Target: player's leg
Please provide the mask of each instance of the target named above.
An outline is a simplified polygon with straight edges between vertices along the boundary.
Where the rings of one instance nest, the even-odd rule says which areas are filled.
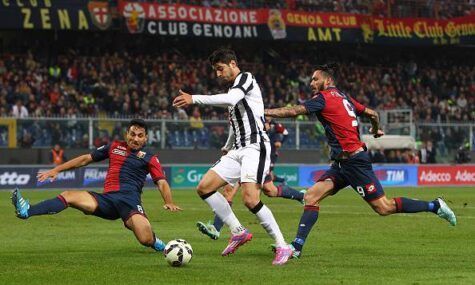
[[[23,198],[19,189],[15,189],[12,194],[12,201],[16,209],[18,217],[25,219],[32,216],[58,213],[70,206],[82,211],[87,214],[90,214],[94,212],[98,205],[97,201],[88,192],[82,191],[65,191],[56,197],[51,199],[46,200],[34,205],[30,205],[28,201]]]
[[[431,212],[450,222],[452,225],[456,225],[456,218],[453,212],[440,197],[432,201],[423,201],[402,197],[398,197],[393,199],[389,199],[385,196],[383,188],[372,169],[369,155],[365,152],[361,152],[342,164],[342,171],[352,186],[371,206],[375,212],[382,216],[385,216],[397,213],[406,213]]]
[[[292,254],[292,250],[288,244],[286,243],[281,231],[271,211],[260,199],[260,192],[259,190],[262,186],[264,181],[265,175],[268,171],[270,163],[270,144],[261,142],[259,148],[249,147],[242,152],[241,181],[242,197],[245,205],[258,219],[265,230],[275,241],[276,247],[276,255],[273,261],[273,265],[280,265],[285,264]]]
[[[229,204],[222,194],[216,191],[221,187],[227,184],[231,184],[233,185],[239,180],[240,170],[240,166],[238,162],[228,156],[234,151],[231,151],[224,157],[213,167],[207,172],[199,183],[197,189],[199,196],[210,206],[213,211],[230,229],[232,234],[235,235],[239,234],[245,231],[245,229],[241,224],[233,212]]]
[[[107,214],[107,212],[117,212],[124,223],[125,227],[133,231],[137,239],[142,245],[150,247],[158,251],[163,251],[165,247],[165,243],[156,236],[146,215],[141,202],[141,195],[137,192],[120,192],[120,191],[110,195],[107,197],[99,197],[99,202],[101,198],[106,198],[111,202],[107,204],[114,210],[107,211],[107,207],[103,206],[104,203],[100,203],[100,207],[101,211]]]
[[[448,221],[451,225],[456,226],[456,217],[454,213],[448,206],[442,198],[438,198],[432,201],[425,201],[419,200],[403,197],[399,197],[390,199],[385,196],[383,196],[378,199],[369,201],[368,202],[375,212],[382,216],[385,216],[397,213],[410,213],[427,212],[431,212]]]
[[[282,183],[286,183],[286,182],[285,178],[277,176],[273,171],[270,172],[272,179],[273,182]]]
[[[237,184],[233,186],[229,184],[225,186],[224,186],[222,194],[227,201],[231,208],[232,206],[233,200],[240,186],[239,183],[235,183]],[[215,214],[213,225],[218,233],[219,233],[224,224],[220,218],[216,215]]]
[[[269,197],[281,197],[285,199],[289,199],[294,200],[301,202],[303,202],[303,198],[305,193],[305,191],[299,191],[287,185],[283,185],[275,186],[269,174],[266,178],[264,183],[262,189],[265,195]]]
[[[215,213],[214,217],[213,222],[210,221],[206,223],[199,221],[197,222],[197,226],[200,232],[210,237],[211,239],[216,240],[219,238],[221,230],[224,224],[222,220]],[[225,185],[223,188],[222,194],[225,198],[230,206],[232,208],[232,201],[239,187],[238,182],[234,187],[229,184]]]
[[[301,252],[310,232],[318,219],[321,201],[328,196],[333,194],[345,186],[339,186],[335,187],[335,180],[334,176],[330,176],[326,175],[322,176],[321,180],[309,188],[307,190],[304,196],[305,205],[304,210],[299,221],[298,227],[295,239],[291,243],[294,249],[293,257],[298,258],[301,256]]]
[[[125,226],[133,232],[136,238],[142,245],[153,248],[157,251],[163,251],[165,247],[165,243],[156,237],[155,233],[152,230],[151,225],[149,221],[145,216],[141,214],[136,212],[136,213],[132,215],[124,222]]]

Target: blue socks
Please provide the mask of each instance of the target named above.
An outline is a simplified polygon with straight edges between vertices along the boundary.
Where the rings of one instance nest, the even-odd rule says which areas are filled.
[[[301,217],[296,237],[292,244],[297,251],[301,251],[307,237],[318,218],[319,211],[319,207],[307,205],[304,207],[304,211]]]
[[[54,214],[58,213],[62,211],[68,207],[68,205],[65,199],[60,195],[56,196],[58,197],[52,199],[43,201],[35,205],[30,206],[30,208],[28,211],[28,216],[42,215],[49,214]]]
[[[160,252],[164,250],[165,246],[166,246],[165,243],[156,236],[154,232],[153,236],[154,234],[154,243],[151,247],[155,250]]]
[[[214,216],[214,220],[213,224],[217,231],[220,232],[220,231],[224,224],[222,220],[216,215]],[[232,201],[228,201],[229,205],[232,206]]]
[[[277,176],[274,174],[274,178],[273,181],[280,183],[284,183],[285,181],[285,179]]]
[[[277,187],[278,191],[277,197],[281,197],[287,199],[291,199],[299,201],[302,201],[304,197],[304,193],[298,191],[286,185],[280,185]]]
[[[399,198],[394,198],[396,205],[396,211],[399,213],[409,213],[426,212],[430,212],[437,213],[437,212],[440,207],[440,203],[436,200],[430,202],[410,199],[402,197],[397,197]]]

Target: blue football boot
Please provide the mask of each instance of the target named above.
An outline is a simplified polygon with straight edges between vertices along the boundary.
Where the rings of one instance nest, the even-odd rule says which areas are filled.
[[[16,214],[18,218],[25,219],[26,219],[30,216],[28,216],[28,211],[30,207],[29,201],[23,198],[19,189],[20,188],[16,188],[12,193],[12,204],[14,205]]]

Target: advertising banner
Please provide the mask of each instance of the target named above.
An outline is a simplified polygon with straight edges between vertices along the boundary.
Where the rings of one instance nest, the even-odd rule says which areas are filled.
[[[147,3],[128,1],[120,1],[118,9],[124,23],[124,29],[133,34],[144,33],[159,36],[176,36],[218,38],[246,39],[253,38],[261,40],[281,40],[315,42],[374,43],[374,44],[427,45],[460,44],[475,43],[475,16],[468,16],[443,20],[420,18],[406,18],[402,19],[384,18],[355,14],[310,12],[279,9],[237,9],[217,8],[177,4],[169,4]]]
[[[36,188],[36,172],[29,168],[22,168],[0,167],[0,189],[8,189],[12,190],[16,187],[31,188]]]
[[[80,170],[82,177],[79,181],[80,187],[86,187],[103,188],[103,187],[107,173],[107,167],[103,166],[101,167],[87,167]],[[149,187],[153,188],[157,187],[153,182],[149,173],[146,178],[146,183],[145,181],[144,187]],[[163,171],[164,171],[168,181],[170,184],[171,174],[171,167],[163,167]]]
[[[16,187],[25,188],[45,189],[50,188],[96,188],[99,190],[103,188],[107,173],[107,166],[88,166],[88,167],[66,171],[59,174],[56,180],[52,182],[48,180],[43,182],[39,182],[36,177],[38,172],[51,169],[47,167],[0,167],[0,189],[12,189]],[[150,187],[155,188],[156,186],[148,174],[144,187]],[[163,169],[167,177],[167,179],[170,183],[171,171],[171,167],[164,167]]]
[[[309,187],[313,185],[330,167],[329,165],[314,165],[312,166],[300,166],[299,169],[299,186],[304,187]]]
[[[417,165],[387,165],[381,166],[377,165],[373,165],[373,169],[379,181],[381,182],[382,186],[417,186]]]
[[[439,165],[429,166],[421,165],[418,169],[418,185],[441,185],[439,186],[447,185],[475,185],[475,165],[461,165],[447,166]]]
[[[475,165],[397,165],[373,165],[374,172],[383,186],[396,186],[400,187],[417,186],[475,186]],[[0,166],[0,189],[11,190],[17,187],[29,189],[67,188],[65,189],[94,188],[99,192],[103,187],[107,173],[107,166],[90,166],[60,173],[55,181],[38,182],[36,177],[38,172],[50,168],[39,166],[16,166],[12,167]],[[288,166],[282,165],[275,168],[275,174],[286,179],[287,183],[291,186],[310,187],[329,169],[330,165],[318,165]],[[167,179],[172,188],[179,189],[196,187],[203,176],[208,170],[210,166],[192,165],[164,167]],[[149,174],[144,186],[148,188],[156,188]]]
[[[209,166],[171,166],[171,175],[168,180],[171,184],[171,188],[191,188],[196,187],[203,176],[209,169]]]
[[[374,165],[373,169],[377,177],[383,186],[417,186],[417,165]],[[329,166],[314,165],[316,166],[303,166],[299,168],[299,185],[303,187],[310,187],[331,167]]]
[[[56,30],[106,30],[111,26],[112,18],[110,7],[108,2],[97,1],[77,0],[73,1],[61,0],[50,1],[50,0],[27,1],[11,0],[0,1],[0,29],[33,29]]]
[[[299,171],[297,166],[276,166],[274,169],[274,174],[279,177],[284,178],[289,186],[295,187],[299,186]]]

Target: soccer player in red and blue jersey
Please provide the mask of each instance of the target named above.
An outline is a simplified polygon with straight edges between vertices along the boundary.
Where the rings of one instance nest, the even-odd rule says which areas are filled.
[[[143,151],[142,149],[147,141],[147,125],[142,119],[132,119],[129,124],[126,134],[126,141],[116,141],[100,147],[89,154],[82,155],[52,169],[38,174],[38,181],[42,182],[48,179],[54,180],[60,172],[85,166],[93,162],[103,161],[109,157],[109,167],[104,186],[104,193],[81,191],[64,191],[55,198],[43,201],[35,205],[30,205],[28,200],[24,199],[18,189],[13,191],[12,200],[17,216],[23,220],[33,216],[58,213],[70,206],[79,210],[88,215],[93,215],[110,220],[122,219],[126,228],[132,231],[141,244],[162,252],[166,244],[156,236],[144,211],[141,200],[142,189],[149,173],[159,189],[165,203],[164,208],[171,211],[177,211],[182,210],[173,203],[170,188],[157,156]]]
[[[311,187],[307,191],[304,197],[305,203],[304,211],[301,217],[296,237],[292,243],[294,250],[293,257],[299,258],[305,241],[310,231],[317,220],[321,201],[328,196],[334,194],[349,185],[380,215],[383,216],[400,213],[432,212],[449,221],[451,225],[456,226],[456,216],[443,200],[439,198],[429,202],[400,197],[391,199],[387,198],[379,181],[375,175],[364,143],[360,140],[357,116],[365,116],[370,119],[372,126],[370,131],[376,139],[385,133],[380,129],[378,113],[371,109],[364,106],[335,87],[335,66],[329,65],[323,65],[317,67],[312,76],[311,87],[314,95],[302,105],[265,110],[265,116],[282,118],[308,114],[315,114],[324,127],[327,139],[331,149],[331,158],[333,162],[330,169]]]

